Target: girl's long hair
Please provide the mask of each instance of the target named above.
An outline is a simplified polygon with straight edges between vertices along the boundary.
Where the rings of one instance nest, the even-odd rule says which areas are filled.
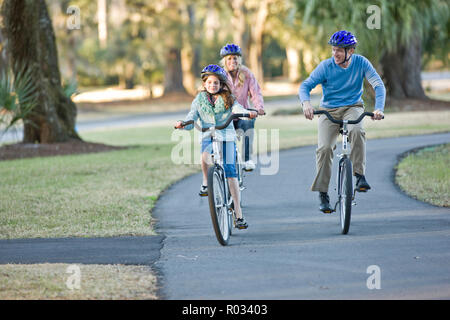
[[[221,87],[218,93],[222,98],[224,100],[225,108],[227,109],[232,107],[235,101],[235,97],[234,97],[228,84],[228,83],[220,79],[219,78]],[[206,81],[209,76],[210,75],[206,75],[202,77],[202,79],[203,83]],[[207,93],[206,89],[203,84],[202,84],[202,85],[199,89],[199,91],[206,91]]]

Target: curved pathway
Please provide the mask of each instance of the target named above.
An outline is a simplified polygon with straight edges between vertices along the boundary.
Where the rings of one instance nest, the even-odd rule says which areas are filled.
[[[215,238],[211,224],[206,198],[197,197],[197,192],[201,179],[198,173],[175,184],[162,195],[153,212],[158,221],[157,231],[165,236],[160,260],[155,264],[163,276],[163,299],[381,299],[450,298],[450,209],[432,206],[406,196],[393,183],[393,171],[398,155],[413,148],[450,141],[450,133],[431,135],[373,140],[367,142],[367,178],[373,189],[365,194],[357,194],[357,204],[353,209],[351,229],[348,235],[340,235],[337,214],[325,215],[319,211],[317,194],[309,190],[315,171],[314,146],[280,152],[279,172],[275,175],[261,176],[258,170],[247,175],[245,182],[248,188],[243,193],[244,205],[243,209],[250,226],[248,230],[234,232],[230,246],[221,247]],[[331,200],[336,201],[331,181],[330,187]]]

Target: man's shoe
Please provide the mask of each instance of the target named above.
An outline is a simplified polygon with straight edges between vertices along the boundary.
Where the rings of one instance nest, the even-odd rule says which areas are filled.
[[[252,171],[254,170],[256,166],[254,162],[251,160],[249,160],[245,162],[244,166],[244,170],[247,171]]]
[[[355,174],[356,178],[356,191],[362,192],[366,192],[371,189],[370,185],[367,182],[364,175]]]
[[[332,213],[334,210],[330,207],[329,198],[327,192],[320,192],[319,196],[320,202],[320,210],[324,213]]]
[[[208,196],[208,193],[207,186],[201,185],[201,187],[199,193],[200,196]]]
[[[236,220],[235,228],[236,227],[238,229],[247,229],[248,227],[248,226],[247,222],[246,222],[244,217],[241,218]]]

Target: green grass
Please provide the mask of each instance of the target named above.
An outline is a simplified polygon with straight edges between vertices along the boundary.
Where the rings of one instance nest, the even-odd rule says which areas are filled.
[[[170,160],[171,143],[147,145],[114,152],[69,156],[29,159],[0,162],[0,173],[2,180],[0,187],[0,238],[65,237],[74,237],[129,235],[154,235],[150,211],[161,191],[177,180],[197,170],[192,166],[174,166]]]
[[[78,264],[80,279],[78,287],[67,286],[67,282],[73,273],[68,270],[69,264],[46,264],[24,265],[0,265],[0,300],[20,300],[24,299],[31,300],[63,300],[98,299],[102,300],[131,299],[156,299],[157,283],[156,277],[148,266],[101,265],[84,265]]]
[[[415,198],[439,206],[450,207],[450,143],[445,145],[435,146],[424,148],[407,156],[398,164],[396,174],[396,181],[403,191]]]

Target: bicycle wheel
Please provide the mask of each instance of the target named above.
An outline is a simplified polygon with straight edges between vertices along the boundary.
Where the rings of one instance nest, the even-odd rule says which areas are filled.
[[[340,161],[339,168],[339,182],[338,186],[339,196],[339,204],[340,218],[341,228],[342,234],[347,234],[349,230],[351,217],[352,201],[353,191],[352,170],[352,166],[351,162],[348,158],[344,158]]]
[[[228,244],[230,234],[229,229],[229,215],[227,211],[227,197],[225,193],[225,185],[224,187],[225,179],[224,172],[220,166],[215,165],[210,167],[208,171],[208,196],[210,211],[214,232],[219,243],[224,246]]]

